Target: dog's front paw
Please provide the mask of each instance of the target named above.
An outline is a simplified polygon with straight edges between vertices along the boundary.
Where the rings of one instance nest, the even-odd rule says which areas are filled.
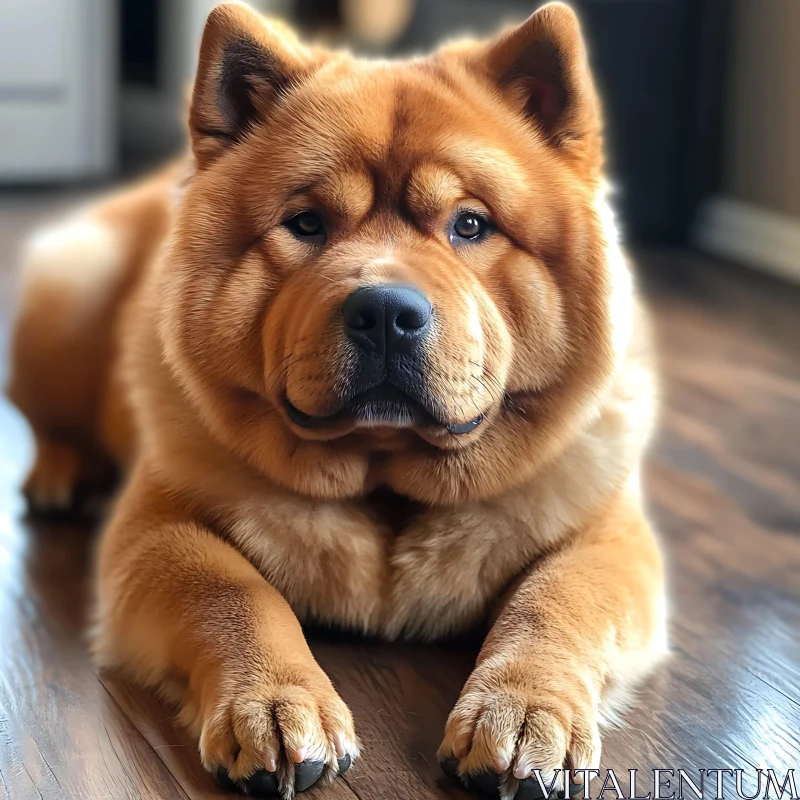
[[[600,742],[595,709],[585,685],[579,679],[543,674],[542,669],[528,670],[525,664],[505,664],[501,666],[486,664],[476,668],[448,719],[439,757],[445,773],[461,779],[472,790],[507,800],[532,800],[543,797],[542,785],[553,794],[563,795],[566,778],[571,796],[581,791],[580,776],[570,779],[569,769],[596,768],[599,762]]]
[[[208,710],[200,721],[200,753],[203,764],[225,788],[242,791],[251,796],[289,798],[317,783],[326,781],[346,771],[359,753],[351,713],[322,672],[296,670],[278,682],[260,680],[247,687],[241,680],[223,682],[210,701],[203,704]]]

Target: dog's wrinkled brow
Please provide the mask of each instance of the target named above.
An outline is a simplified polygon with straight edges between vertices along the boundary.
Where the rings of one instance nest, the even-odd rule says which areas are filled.
[[[324,178],[320,177],[311,181],[307,181],[300,184],[295,184],[290,186],[286,189],[285,196],[286,200],[305,195],[313,195],[321,184]]]
[[[468,189],[473,188],[482,191],[502,187],[502,191],[518,194],[526,193],[530,188],[522,165],[509,153],[499,148],[487,147],[483,142],[472,142],[468,140],[459,140],[443,148],[440,158]]]
[[[370,175],[365,171],[347,170],[300,184],[296,184],[289,189],[285,197],[287,201],[293,198],[306,197],[314,204],[324,206],[326,210],[340,217],[356,219],[365,216],[372,207],[374,200],[374,187]]]
[[[463,184],[451,170],[444,166],[436,164],[424,164],[417,167],[412,171],[408,184],[406,195],[409,206],[425,221],[432,221],[464,195]]]

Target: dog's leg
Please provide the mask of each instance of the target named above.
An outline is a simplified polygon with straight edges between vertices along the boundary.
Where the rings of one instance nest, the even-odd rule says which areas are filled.
[[[522,779],[539,789],[531,770],[538,768],[547,784],[562,767],[597,768],[600,755],[598,724],[603,720],[609,695],[631,687],[666,649],[665,632],[664,586],[661,558],[655,538],[634,497],[626,496],[615,501],[598,520],[576,532],[560,549],[539,559],[508,595],[478,657],[477,664],[448,720],[439,755],[446,769],[504,797],[512,797]]]
[[[178,176],[175,166],[35,233],[24,248],[20,272],[18,308],[11,335],[11,364],[7,395],[27,418],[35,434],[36,458],[26,482],[26,494],[34,510],[62,510],[76,500],[78,486],[106,485],[112,467],[127,466],[135,449],[135,432],[121,377],[118,353],[120,319],[141,275],[162,244],[171,216],[171,189]]]
[[[76,487],[102,470],[94,434],[96,409],[110,359],[114,296],[122,279],[124,255],[117,229],[89,212],[37,233],[26,247],[20,277],[20,299],[11,342],[12,363],[8,394],[29,420],[34,432],[36,447],[35,461],[24,487],[31,506],[38,510],[63,510],[72,504]]]
[[[181,720],[197,736],[203,765],[226,780],[234,780],[250,794],[272,796],[279,791],[286,797],[318,780],[345,770],[358,753],[351,714],[312,655],[295,615],[285,600],[241,554],[185,509],[177,498],[161,489],[140,465],[132,476],[101,543],[99,555],[99,605],[94,647],[99,664],[124,668],[145,684],[161,688],[181,703]]]

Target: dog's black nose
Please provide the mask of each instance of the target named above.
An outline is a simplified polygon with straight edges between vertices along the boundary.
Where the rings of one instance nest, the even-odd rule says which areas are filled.
[[[352,340],[368,351],[386,354],[411,352],[430,328],[432,313],[432,306],[423,293],[416,288],[393,285],[378,285],[359,288],[348,296],[342,307],[346,332]]]

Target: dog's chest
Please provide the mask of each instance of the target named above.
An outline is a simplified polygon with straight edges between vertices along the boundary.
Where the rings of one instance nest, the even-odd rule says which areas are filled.
[[[301,620],[314,620],[392,637],[403,633],[431,637],[460,630],[481,619],[499,592],[522,568],[524,556],[502,516],[485,506],[456,509],[428,509],[387,494],[359,503],[321,503],[273,498],[256,508],[251,504],[229,529],[232,540],[290,604]]]

